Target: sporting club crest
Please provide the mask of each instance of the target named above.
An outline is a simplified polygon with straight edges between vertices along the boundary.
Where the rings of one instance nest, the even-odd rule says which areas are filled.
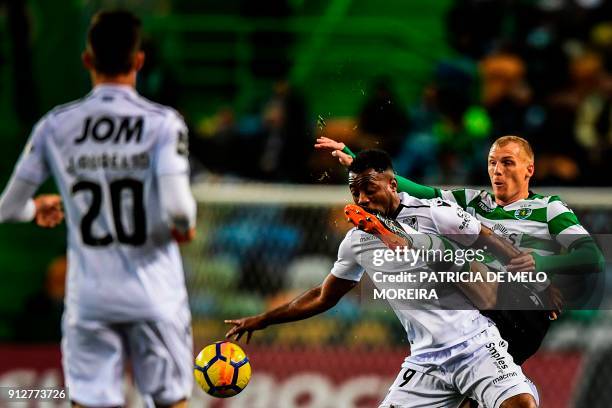
[[[527,207],[523,207],[516,210],[514,213],[515,218],[523,220],[528,218],[532,213],[532,209]]]

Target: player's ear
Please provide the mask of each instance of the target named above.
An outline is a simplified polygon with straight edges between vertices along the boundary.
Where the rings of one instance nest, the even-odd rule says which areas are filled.
[[[93,70],[94,68],[93,57],[91,53],[87,50],[86,50],[82,52],[81,57],[82,62],[84,67],[88,70]]]
[[[397,192],[398,187],[397,178],[396,180],[395,176],[392,176],[389,184],[393,192]]]
[[[136,71],[138,71],[143,67],[145,60],[145,55],[144,51],[138,51],[135,56],[134,61],[134,66],[133,66]]]
[[[527,177],[528,179],[532,177],[535,171],[535,166],[533,162],[531,163],[529,163],[527,167]]]

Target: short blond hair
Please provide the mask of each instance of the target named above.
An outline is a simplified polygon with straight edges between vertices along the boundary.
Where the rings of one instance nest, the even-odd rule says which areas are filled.
[[[526,154],[530,161],[534,162],[534,153],[532,148],[529,142],[525,139],[521,137],[512,135],[506,135],[508,136],[503,136],[495,140],[491,147],[491,151],[495,148],[501,147],[505,146],[510,143],[515,143],[519,145],[525,154]]]

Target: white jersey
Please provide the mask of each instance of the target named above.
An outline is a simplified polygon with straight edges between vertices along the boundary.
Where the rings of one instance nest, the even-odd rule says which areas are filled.
[[[406,331],[413,355],[441,350],[463,342],[490,326],[488,319],[482,316],[458,288],[454,287],[447,296],[447,301],[455,305],[463,304],[462,310],[445,310],[427,307],[409,308],[400,302],[389,302]],[[473,242],[465,242],[466,246],[474,242],[480,231],[480,222],[463,211],[457,211],[457,205],[444,203],[440,199],[411,201],[412,197],[405,194],[400,194],[402,204],[396,217],[413,240],[413,247],[443,250],[445,245],[442,240],[423,232],[441,234],[440,230],[444,229],[447,234],[453,233],[472,238]],[[431,270],[421,258],[412,264],[414,260],[404,263],[394,262],[378,267],[371,261],[373,251],[386,248],[380,240],[356,228],[349,230],[339,247],[338,258],[331,272],[336,277],[349,280],[359,281],[366,270],[376,285],[377,280],[373,275],[379,272],[390,273]],[[413,228],[417,223],[421,230],[417,231]]]
[[[399,193],[400,203],[396,217],[399,222],[406,224],[421,233],[453,236],[451,238],[458,241],[462,245],[468,246],[474,243],[480,232],[481,223],[474,217],[469,214],[455,203],[450,201],[439,198],[427,199],[421,199],[411,196],[406,193]]]
[[[182,119],[174,110],[151,102],[141,97],[131,87],[115,85],[99,85],[83,99],[55,108],[41,119],[35,127],[25,150],[16,167],[15,177],[37,184],[41,183],[52,174],[62,195],[68,230],[68,268],[66,310],[68,318],[80,320],[128,321],[169,318],[186,305],[187,296],[180,254],[176,242],[171,238],[168,221],[162,211],[158,183],[158,176],[188,173],[186,127]]]

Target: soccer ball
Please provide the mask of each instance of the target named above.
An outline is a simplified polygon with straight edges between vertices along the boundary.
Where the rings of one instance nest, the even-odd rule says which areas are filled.
[[[195,360],[194,375],[197,382],[203,390],[212,396],[220,398],[224,398],[231,397],[239,393],[248,385],[251,375],[251,367],[248,359],[245,353],[239,346],[228,341],[220,341],[205,347],[198,355]]]

